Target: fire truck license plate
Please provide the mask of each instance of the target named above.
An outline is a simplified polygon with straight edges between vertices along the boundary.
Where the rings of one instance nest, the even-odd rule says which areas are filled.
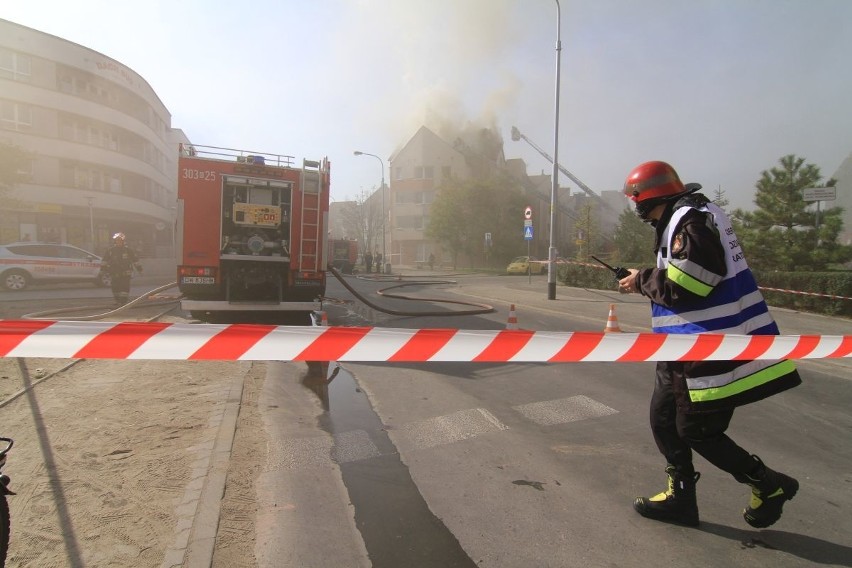
[[[214,284],[215,282],[214,277],[207,276],[203,277],[191,276],[185,276],[180,280],[184,284]]]

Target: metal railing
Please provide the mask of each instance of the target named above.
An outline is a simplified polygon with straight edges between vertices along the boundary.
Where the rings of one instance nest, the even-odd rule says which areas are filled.
[[[254,151],[203,145],[180,143],[179,148],[180,156],[199,157],[197,158],[233,161],[256,165],[262,165],[278,167],[293,167],[295,157],[293,156]]]

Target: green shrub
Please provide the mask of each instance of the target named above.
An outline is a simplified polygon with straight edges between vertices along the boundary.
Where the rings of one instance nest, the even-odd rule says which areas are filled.
[[[832,296],[852,298],[852,272],[793,272],[755,271],[755,276],[768,305],[801,311],[848,317],[852,316],[852,300],[827,297]]]
[[[786,308],[799,311],[837,316],[852,317],[852,299],[843,299],[852,297],[852,271],[824,272],[797,272],[755,271],[755,276],[764,298],[770,306]],[[591,289],[610,290],[617,289],[614,275],[608,270],[589,265],[577,264],[563,264],[558,267],[557,280],[568,286]],[[826,296],[838,296],[833,298]]]

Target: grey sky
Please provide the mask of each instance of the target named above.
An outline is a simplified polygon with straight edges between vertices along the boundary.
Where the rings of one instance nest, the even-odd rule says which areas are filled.
[[[530,173],[550,172],[551,166],[524,142],[512,142],[509,131],[514,125],[549,153],[553,152],[556,24],[556,3],[552,0],[258,0],[248,3],[184,1],[0,0],[0,16],[105,53],[145,77],[173,115],[173,127],[182,128],[194,142],[332,160],[333,199],[342,200],[379,185],[378,161],[351,155],[357,149],[387,158],[424,123],[435,129],[472,124],[498,127],[504,138],[506,156],[526,159]],[[818,165],[827,179],[852,151],[852,64],[852,2],[845,0],[562,0],[562,56],[559,161],[594,190],[619,189],[628,171],[639,162],[657,158],[672,162],[685,180],[702,183],[709,192],[720,186],[734,206],[750,208],[756,180],[784,154],[795,153]],[[577,189],[563,176],[560,184]]]

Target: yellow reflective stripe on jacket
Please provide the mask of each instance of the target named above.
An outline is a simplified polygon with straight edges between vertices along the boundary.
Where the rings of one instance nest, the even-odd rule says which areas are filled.
[[[707,297],[714,288],[698,280],[692,276],[681,270],[673,264],[669,263],[667,270],[667,278],[677,284],[695,294],[702,297]]]
[[[744,392],[748,390],[767,383],[795,371],[795,364],[789,360],[783,360],[774,365],[768,367],[726,385],[696,390],[689,390],[690,398],[692,402],[701,402],[724,399]]]
[[[723,275],[719,275],[703,267],[699,264],[688,259],[675,259],[673,258],[669,260],[669,266],[673,265],[683,272],[688,274],[698,280],[712,286],[718,285],[724,279]]]

